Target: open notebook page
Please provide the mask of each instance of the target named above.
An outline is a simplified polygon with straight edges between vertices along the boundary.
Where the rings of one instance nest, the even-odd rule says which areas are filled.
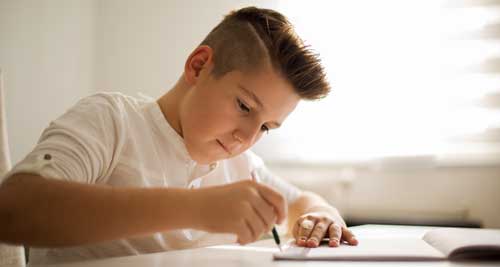
[[[384,261],[396,260],[400,261],[419,260],[442,260],[446,259],[445,255],[425,242],[420,238],[403,237],[397,238],[368,237],[370,238],[358,238],[359,242],[358,246],[352,246],[345,244],[335,248],[329,247],[326,244],[316,248],[310,248],[298,247],[291,243],[287,246],[283,252],[274,254],[274,259],[281,260],[281,259],[294,260],[366,260],[375,261],[379,260]]]
[[[472,255],[475,253],[480,253],[484,252],[488,249],[492,251],[495,250],[496,254],[500,254],[500,230],[490,229],[480,229],[458,228],[438,228],[429,231],[424,235],[423,240],[439,250],[448,257],[460,256],[458,255],[453,255],[461,251],[465,255]],[[469,253],[464,252],[464,247],[468,249]]]

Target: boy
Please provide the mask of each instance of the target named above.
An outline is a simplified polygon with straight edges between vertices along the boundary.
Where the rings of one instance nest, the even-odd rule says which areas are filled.
[[[328,93],[329,87],[319,60],[297,37],[291,25],[283,15],[271,10],[249,7],[230,13],[186,59],[183,73],[173,88],[155,102],[114,93],[100,93],[83,99],[45,129],[33,151],[7,174],[0,188],[0,240],[32,247],[30,257],[32,262],[49,263],[145,253],[210,245],[236,241],[243,245],[254,241],[277,224],[288,219],[289,231],[299,246],[317,247],[322,237],[330,237],[329,246],[338,246],[341,240],[355,246],[357,241],[348,229],[336,209],[315,194],[301,191],[268,171],[260,158],[248,150],[265,132],[279,127],[301,99],[319,99]],[[258,183],[250,177],[260,177],[263,183]]]

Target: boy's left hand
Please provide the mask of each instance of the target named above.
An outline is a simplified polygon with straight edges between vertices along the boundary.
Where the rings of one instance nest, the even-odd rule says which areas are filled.
[[[336,247],[340,245],[340,242],[344,241],[351,245],[357,245],[358,243],[353,234],[346,226],[346,225],[342,218],[333,216],[327,212],[310,212],[312,213],[307,213],[299,217],[293,227],[293,237],[295,238],[297,246],[312,247],[318,247],[320,242],[324,237],[329,238],[329,247]]]

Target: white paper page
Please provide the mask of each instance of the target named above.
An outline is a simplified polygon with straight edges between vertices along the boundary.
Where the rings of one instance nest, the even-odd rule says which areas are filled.
[[[439,228],[428,231],[424,236],[423,240],[442,252],[442,253],[448,257],[455,251],[460,248],[467,247],[472,250],[474,248],[482,250],[489,249],[495,249],[500,252],[500,230],[490,229],[453,228]]]
[[[400,261],[411,260],[444,260],[445,256],[439,251],[428,244],[420,238],[379,238],[371,237],[369,238],[358,238],[359,242],[358,246],[352,246],[343,244],[339,247],[329,247],[325,244],[317,248],[310,248],[298,247],[293,244],[285,248],[284,252],[274,254],[274,259],[280,260],[284,259],[293,260],[354,260],[387,261],[396,260]]]

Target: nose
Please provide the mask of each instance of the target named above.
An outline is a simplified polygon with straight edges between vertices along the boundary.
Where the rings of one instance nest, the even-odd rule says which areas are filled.
[[[260,132],[260,124],[259,126],[255,126],[243,128],[236,129],[233,133],[233,138],[242,146],[248,147],[252,145],[256,140],[257,139]]]

